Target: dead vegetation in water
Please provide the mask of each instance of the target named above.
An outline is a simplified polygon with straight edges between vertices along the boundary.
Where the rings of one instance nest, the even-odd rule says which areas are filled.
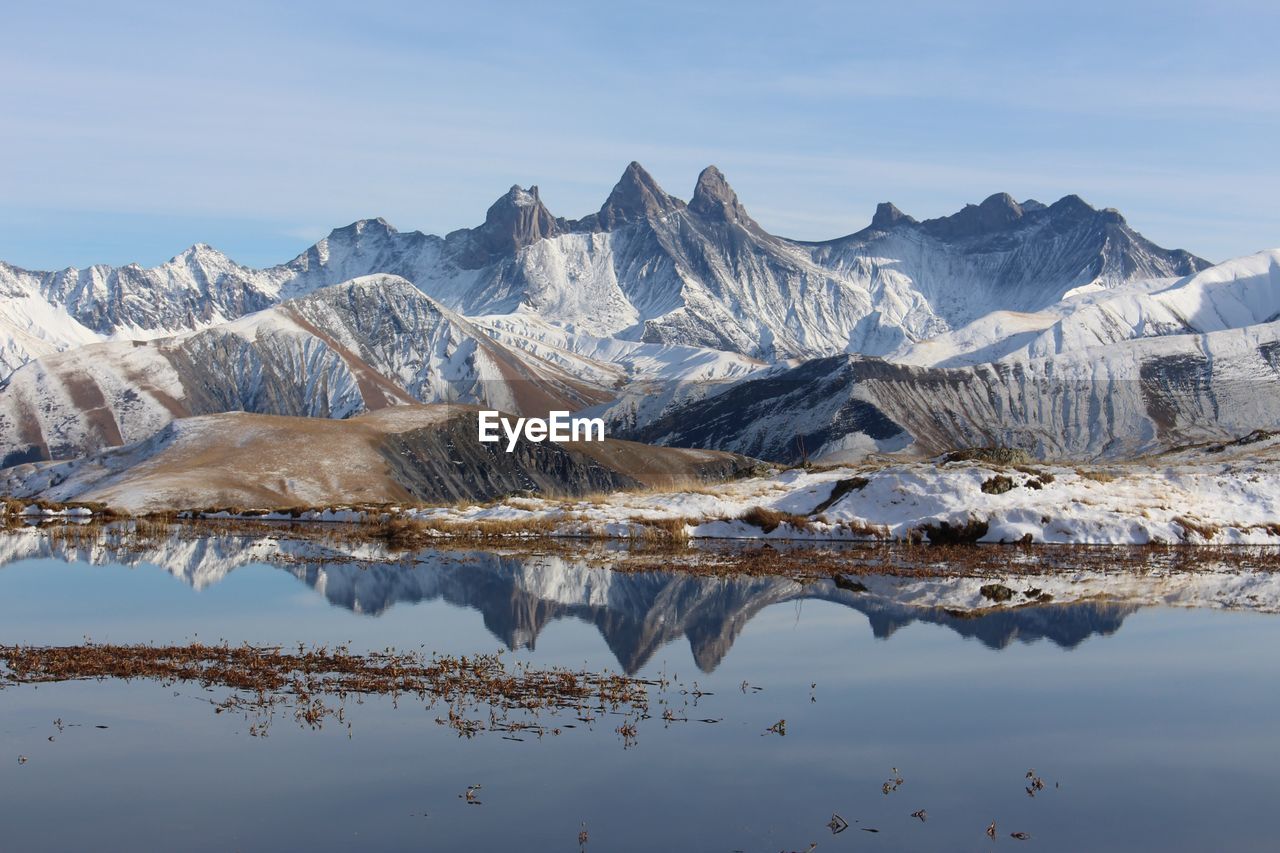
[[[77,523],[69,519],[22,527],[23,534],[47,537],[52,546],[69,550],[95,548],[118,558],[160,549],[177,543],[211,539],[250,544],[267,540],[295,540],[317,544],[308,555],[259,553],[256,560],[323,565],[333,561],[358,564],[401,563],[456,554],[460,560],[480,550],[519,556],[552,554],[581,559],[618,572],[672,571],[705,576],[770,575],[804,580],[849,575],[883,575],[931,577],[984,577],[1078,571],[1189,572],[1209,570],[1274,571],[1280,568],[1280,547],[1263,545],[1003,545],[971,544],[982,528],[978,523],[922,532],[913,542],[877,541],[877,529],[864,530],[868,540],[843,542],[791,540],[694,540],[681,536],[690,519],[657,519],[633,524],[632,536],[603,538],[539,535],[520,525],[481,528],[463,536],[439,535],[431,524],[408,520],[409,524],[311,524],[239,519],[162,521],[139,518],[110,522]]]
[[[167,686],[186,684],[229,691],[223,698],[209,700],[217,713],[242,712],[250,723],[250,735],[265,735],[272,721],[283,712],[301,725],[318,730],[331,721],[347,726],[345,702],[368,696],[388,696],[397,701],[412,697],[441,712],[436,721],[469,738],[484,732],[559,734],[561,730],[543,721],[541,716],[567,714],[590,721],[605,715],[622,715],[634,738],[636,721],[647,716],[650,687],[659,683],[612,673],[504,665],[501,655],[445,656],[386,650],[361,654],[344,647],[300,647],[290,652],[278,647],[194,644],[175,646],[88,644],[73,646],[0,646],[0,687],[91,680],[148,680]]]

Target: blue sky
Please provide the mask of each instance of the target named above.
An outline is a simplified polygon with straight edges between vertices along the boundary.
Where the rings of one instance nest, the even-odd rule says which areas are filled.
[[[1280,52],[1274,48],[1280,9],[1274,2],[939,3],[898,0],[892,3],[566,3],[12,4],[5,10],[0,72],[0,259],[32,268],[136,261],[153,265],[202,240],[251,265],[285,261],[334,227],[379,214],[400,228],[442,233],[481,222],[486,207],[511,184],[538,184],[552,212],[576,218],[597,208],[630,159],[641,161],[670,192],[687,198],[699,169],[712,162],[724,171],[753,215],[770,231],[809,240],[833,237],[864,227],[878,201],[891,200],[918,218],[943,215],[997,191],[1049,201],[1074,191],[1095,205],[1115,207],[1154,241],[1218,260],[1280,245]]]

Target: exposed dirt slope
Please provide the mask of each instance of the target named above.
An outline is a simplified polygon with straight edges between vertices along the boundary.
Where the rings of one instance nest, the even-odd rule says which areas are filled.
[[[441,404],[392,407],[345,420],[230,413],[180,419],[149,440],[66,462],[25,464],[4,471],[0,484],[9,495],[66,500],[93,500],[131,511],[226,506],[259,508],[350,503],[484,501],[523,492],[565,495],[726,478],[749,469],[753,461],[733,454],[645,446],[619,441],[556,444],[520,442],[510,454],[503,444],[482,444],[477,439],[477,407]]]

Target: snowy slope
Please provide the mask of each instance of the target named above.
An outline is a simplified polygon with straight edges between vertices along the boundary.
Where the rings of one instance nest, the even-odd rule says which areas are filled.
[[[955,368],[921,368],[852,355],[819,359],[759,378],[750,377],[710,396],[673,402],[634,423],[626,434],[641,441],[728,450],[786,463],[806,458],[835,462],[908,447],[927,456],[962,447],[1018,447],[1038,457],[1064,459],[1126,458],[1197,442],[1237,438],[1255,431],[1280,429],[1280,321],[1203,333],[1137,338],[1065,352],[1060,355]]]
[[[943,523],[955,528],[972,528],[972,537],[984,542],[1030,542],[1068,544],[1147,544],[1151,543],[1280,544],[1280,438],[1270,437],[1102,467],[1042,465],[1018,468],[975,462],[946,463],[914,462],[807,470],[793,469],[722,484],[714,490],[624,492],[588,501],[531,499],[484,506],[459,506],[413,510],[425,518],[455,521],[552,519],[561,534],[603,533],[624,538],[635,535],[639,526],[657,519],[684,519],[689,536],[706,538],[789,539],[929,539]],[[793,516],[768,530],[741,517],[755,506]],[[996,477],[1009,478],[1006,491],[983,487]]]
[[[26,282],[3,281],[9,268],[0,263],[0,377],[7,375],[30,360],[69,348],[101,340],[101,336],[83,325],[68,313],[64,307],[54,305],[28,286]]]
[[[332,418],[416,402],[480,403],[512,412],[544,414],[551,409],[576,410],[612,399],[610,392],[528,352],[504,346],[477,327],[434,302],[403,279],[370,275],[234,321],[176,337],[143,342],[105,342],[54,354],[25,365],[0,384],[0,447],[5,449],[3,464],[78,456],[100,448],[132,443],[151,436],[177,417],[231,411]]]
[[[1280,319],[1280,249],[1231,260],[1177,280],[1157,279],[1136,282],[1111,290],[1079,294],[1035,314],[994,312],[954,332],[904,348],[889,357],[898,362],[946,367],[982,363],[1001,359],[1040,358],[1088,350],[1138,338],[1204,334],[1268,323]]]

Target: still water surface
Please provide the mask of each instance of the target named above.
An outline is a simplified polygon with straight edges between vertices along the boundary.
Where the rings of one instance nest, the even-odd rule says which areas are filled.
[[[0,643],[243,641],[274,645],[349,643],[358,650],[397,647],[466,655],[504,649],[508,659],[672,679],[628,748],[609,717],[540,739],[460,738],[419,702],[375,697],[347,707],[347,727],[302,728],[286,717],[255,738],[240,715],[215,714],[199,686],[104,682],[9,687],[0,692],[0,850],[204,850],[576,850],[585,823],[588,851],[733,850],[991,850],[1275,850],[1273,804],[1280,791],[1280,616],[1099,602],[1043,605],[971,619],[872,600],[825,582],[801,585],[785,578],[701,578],[673,572],[621,574],[534,556],[431,554],[393,564],[258,564],[224,542],[187,542],[142,560],[87,552],[27,557],[16,547],[0,572]],[[1034,799],[1023,790],[1031,767],[1047,785]],[[663,723],[660,698],[691,722]],[[851,825],[836,836],[825,826],[835,812]],[[881,784],[896,774],[905,781],[886,795]],[[459,796],[478,783],[479,806]],[[766,731],[785,718],[785,737]]]

